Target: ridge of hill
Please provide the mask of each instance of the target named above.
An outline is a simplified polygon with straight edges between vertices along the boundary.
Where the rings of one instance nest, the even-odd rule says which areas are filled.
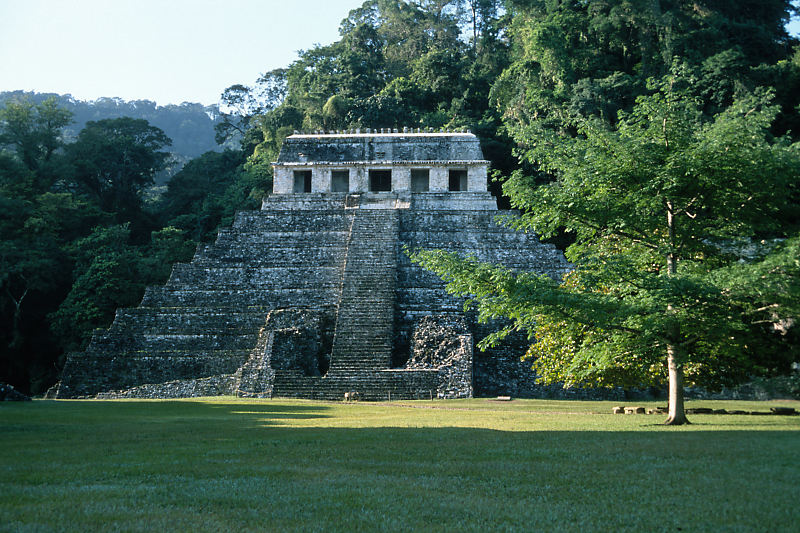
[[[127,101],[120,98],[104,97],[89,101],[78,99],[69,94],[41,93],[17,90],[0,92],[0,108],[9,100],[27,99],[34,103],[39,103],[51,97],[55,98],[59,106],[72,112],[74,122],[64,129],[64,137],[67,142],[73,141],[88,122],[123,117],[128,117],[147,120],[150,124],[159,128],[173,141],[169,150],[173,155],[174,160],[165,173],[158,181],[164,181],[179,171],[186,162],[208,151],[220,151],[227,146],[221,146],[216,143],[214,126],[222,120],[218,106],[214,105],[207,106],[199,103],[184,102],[179,105],[172,104],[161,106],[150,100],[141,100]]]

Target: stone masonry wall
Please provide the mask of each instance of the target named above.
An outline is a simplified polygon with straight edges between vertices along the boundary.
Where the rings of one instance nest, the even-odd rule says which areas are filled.
[[[421,318],[417,323],[413,334],[411,355],[405,366],[406,369],[436,369],[438,374],[437,398],[452,398],[471,397],[473,393],[473,338],[464,319],[453,315],[440,315]]]

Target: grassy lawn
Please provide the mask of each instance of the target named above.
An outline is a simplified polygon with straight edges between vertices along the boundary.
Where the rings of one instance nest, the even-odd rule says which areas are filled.
[[[215,398],[174,401],[45,401],[0,404],[0,531],[276,531],[412,531],[800,531],[800,417],[729,415],[693,415],[691,426],[672,428],[659,425],[665,415],[611,415],[612,402],[529,401],[499,402],[484,400],[344,404],[306,401]],[[693,401],[688,406],[766,411],[776,404],[800,409],[800,402],[737,402]]]

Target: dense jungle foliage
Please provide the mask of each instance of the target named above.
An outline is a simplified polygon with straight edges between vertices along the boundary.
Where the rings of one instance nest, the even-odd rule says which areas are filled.
[[[185,102],[179,105],[158,105],[152,101],[146,100],[126,101],[119,98],[102,98],[92,101],[85,101],[66,95],[17,91],[0,92],[0,107],[4,107],[7,102],[27,101],[34,104],[39,104],[49,99],[54,99],[56,104],[72,114],[72,121],[63,127],[61,134],[62,140],[67,143],[72,142],[88,122],[105,119],[127,117],[146,120],[152,125],[161,129],[173,141],[168,150],[171,155],[166,167],[155,175],[156,184],[163,185],[186,163],[208,151],[220,151],[225,148],[238,148],[238,142],[231,142],[222,147],[216,142],[214,128],[223,120],[217,105],[206,106],[198,103]]]
[[[66,351],[81,349],[95,328],[108,326],[117,307],[137,305],[145,285],[164,282],[174,261],[189,261],[197,242],[212,240],[218,227],[231,222],[235,210],[253,208],[271,188],[271,166],[283,139],[294,130],[397,127],[468,128],[478,135],[496,176],[490,187],[504,203],[530,212],[538,186],[553,184],[578,166],[560,151],[545,157],[543,144],[560,138],[574,152],[584,152],[588,141],[601,161],[615,157],[597,147],[621,131],[636,146],[635,123],[664,117],[662,102],[680,102],[683,146],[703,145],[688,130],[729,126],[738,108],[745,124],[753,124],[759,147],[786,150],[780,177],[789,172],[800,125],[800,48],[784,27],[797,10],[789,0],[601,0],[595,1],[511,0],[368,0],[340,23],[340,40],[301,52],[292,65],[262,74],[253,84],[234,83],[221,95],[215,139],[227,149],[197,154],[161,189],[154,188],[155,176],[173,163],[168,154],[171,143],[185,142],[151,121],[115,115],[111,118],[88,117],[78,132],[67,134],[81,115],[53,99],[9,98],[0,113],[0,380],[37,394],[55,382]],[[740,235],[765,240],[790,238],[797,233],[797,179],[778,188],[786,206],[770,213],[770,227],[750,226]],[[746,367],[749,373],[787,372],[789,357],[776,357],[779,348],[794,354],[789,333],[763,331],[766,361]],[[562,247],[570,246],[593,230],[549,210],[550,219],[535,221]],[[572,347],[586,336],[586,324],[555,328],[568,317],[539,318],[548,330],[567,331]],[[616,372],[621,381],[659,381],[650,372],[620,367],[594,380],[602,384]],[[540,371],[569,381],[563,351],[539,362]],[[789,325],[792,316],[760,313],[754,322]],[[605,234],[604,251],[620,246],[613,235],[595,229],[598,237]],[[609,282],[589,275],[570,281],[575,285]],[[614,203],[615,190],[601,187],[602,201]],[[745,284],[731,297],[746,300],[749,285]],[[653,159],[653,164],[672,168],[670,158]],[[712,385],[726,381],[715,375],[705,376]],[[759,187],[758,177],[750,176],[747,186]],[[757,302],[774,305],[767,295]],[[580,167],[576,177],[593,170]],[[750,101],[755,111],[740,108]]]

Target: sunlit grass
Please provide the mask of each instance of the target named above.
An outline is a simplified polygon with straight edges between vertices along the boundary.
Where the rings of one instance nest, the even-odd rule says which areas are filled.
[[[663,427],[663,415],[610,415],[614,402],[520,401],[500,402],[481,400],[343,404],[305,401],[218,398],[176,401],[45,401],[0,405],[0,531],[158,531],[293,530],[300,531],[451,530],[490,531],[798,531],[800,417],[729,415],[694,415],[690,427]],[[800,402],[696,402],[688,406],[767,411],[774,405],[800,407]]]

